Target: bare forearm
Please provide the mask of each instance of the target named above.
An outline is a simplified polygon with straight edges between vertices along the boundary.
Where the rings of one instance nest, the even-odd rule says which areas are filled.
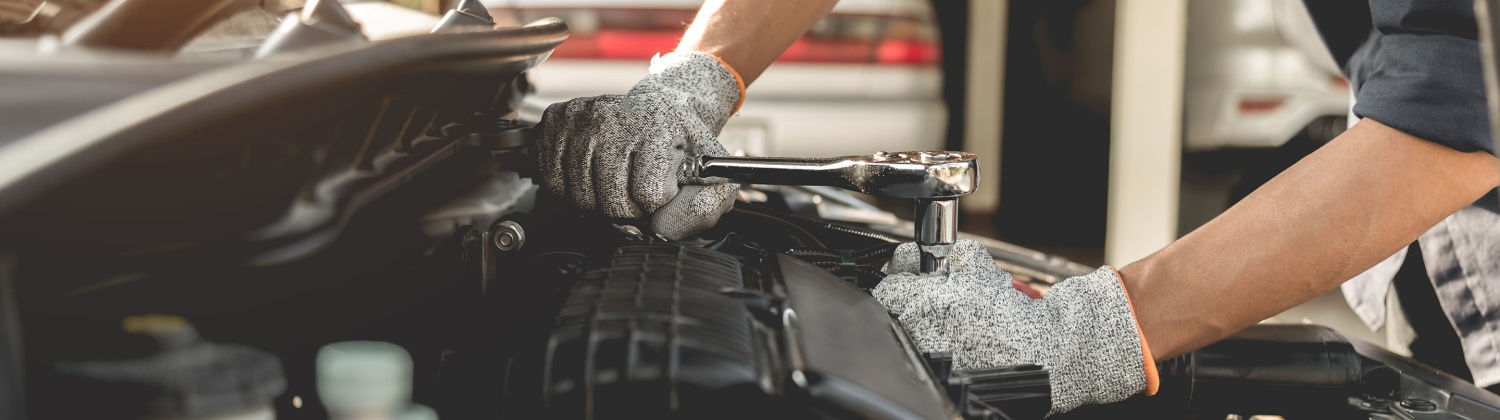
[[[702,7],[678,47],[678,51],[699,51],[717,56],[739,72],[747,86],[759,77],[771,63],[814,24],[832,9],[837,0],[708,0]]]
[[[1121,270],[1146,338],[1156,358],[1170,357],[1201,347],[1334,288],[1403,247],[1445,217],[1478,199],[1500,181],[1495,158],[1485,153],[1462,153],[1412,136],[1367,119],[1278,176],[1214,220],[1158,252]]]

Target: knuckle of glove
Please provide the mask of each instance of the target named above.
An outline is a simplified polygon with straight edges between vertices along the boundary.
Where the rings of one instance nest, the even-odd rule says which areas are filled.
[[[615,94],[575,99],[549,106],[544,113],[540,123],[541,129],[537,145],[543,187],[550,193],[566,198],[579,208],[591,210],[597,208],[595,180],[598,174],[594,171],[590,162],[594,161],[597,148],[619,136],[621,120],[619,109],[621,98]]]
[[[565,102],[551,105],[544,111],[543,116],[538,124],[539,134],[536,146],[542,187],[550,193],[559,196],[566,196],[566,175],[564,168],[568,130],[572,116],[570,102]]]
[[[611,186],[596,187],[596,199],[599,204],[599,208],[606,217],[617,219],[640,219],[643,215],[639,209],[634,205],[626,195],[623,189],[610,185]]]
[[[981,244],[973,240],[962,239],[955,242],[950,251],[948,259],[951,268],[956,271],[988,271],[992,267],[997,267],[987,249]]]
[[[947,280],[945,276],[938,274],[930,274],[924,275],[911,272],[903,272],[889,275],[878,284],[871,292],[874,298],[891,312],[900,316],[913,309],[933,309],[930,306],[917,307],[932,298],[934,294],[940,294],[939,290]]]
[[[632,190],[644,190],[670,194],[675,191],[676,178],[666,171],[654,177],[634,176],[636,162],[643,160],[668,159],[670,153],[649,146],[658,138],[682,137],[662,128],[663,109],[671,105],[658,95],[608,95],[576,99],[550,106],[544,114],[538,149],[543,151],[543,186],[549,192],[566,198],[580,209],[599,211],[607,217],[622,219],[638,219],[646,215],[632,195]],[[630,159],[639,155],[645,155],[643,159]]]
[[[892,258],[885,268],[885,272],[889,274],[906,273],[916,273],[920,268],[918,248],[914,242],[908,242],[900,245],[894,252]]]
[[[904,284],[914,280],[915,274],[902,272],[888,275],[871,291],[872,296],[892,313],[900,313],[904,311],[906,302],[910,299],[911,295],[907,292],[910,287]]]
[[[633,150],[629,160],[633,162],[630,175],[634,181],[633,190],[639,204],[648,211],[654,211],[666,205],[679,194],[678,184],[680,167],[686,156],[684,151],[679,147],[682,135],[678,132],[666,130],[645,140],[637,149]]]

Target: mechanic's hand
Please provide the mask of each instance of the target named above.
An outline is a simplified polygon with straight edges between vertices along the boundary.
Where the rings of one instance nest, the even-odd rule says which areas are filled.
[[[1042,365],[1048,371],[1052,394],[1050,415],[1068,411],[1083,404],[1115,402],[1140,392],[1155,393],[1157,378],[1154,363],[1141,336],[1122,283],[1115,271],[1107,266],[1087,275],[1070,278],[1054,285],[1042,299],[1034,300],[1013,288],[1010,274],[998,268],[981,244],[964,239],[955,243],[949,257],[949,274],[919,274],[915,243],[902,244],[886,269],[889,274],[871,293],[899,319],[922,352],[951,352],[955,369],[975,369],[1030,364]]]
[[[607,216],[620,219],[640,219],[652,214],[651,228],[669,239],[679,239],[710,227],[732,206],[736,184],[684,178],[683,163],[700,156],[728,154],[716,138],[743,96],[743,85],[735,72],[710,55],[693,52],[680,52],[654,58],[649,75],[623,96],[610,95],[576,99],[550,106],[542,117],[537,151],[544,189],[568,199],[581,209],[602,211]]]

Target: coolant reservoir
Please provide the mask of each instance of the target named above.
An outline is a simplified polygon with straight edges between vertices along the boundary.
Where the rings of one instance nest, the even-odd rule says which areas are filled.
[[[411,403],[413,362],[408,353],[401,347],[392,343],[372,341],[350,341],[325,345],[317,354],[317,388],[320,399],[328,411],[331,419],[342,420],[390,419],[395,420],[437,420],[437,414],[430,408]]]
[[[287,388],[279,359],[272,354],[242,345],[213,343],[201,339],[195,327],[184,318],[173,315],[150,314],[126,317],[122,322],[120,336],[94,344],[123,354],[91,360],[59,362],[56,367],[55,388],[74,397],[49,406],[47,412],[54,418],[145,418],[167,420],[270,420],[275,418],[272,401]]]

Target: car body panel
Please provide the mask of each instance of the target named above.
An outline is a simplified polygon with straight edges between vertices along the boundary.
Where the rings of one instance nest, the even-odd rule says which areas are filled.
[[[1318,35],[1309,16],[1299,0],[1235,0],[1218,2],[1194,2],[1190,8],[1189,30],[1185,85],[1185,121],[1184,148],[1188,153],[1230,148],[1274,148],[1282,145],[1319,117],[1345,115],[1350,101],[1348,87]]]

